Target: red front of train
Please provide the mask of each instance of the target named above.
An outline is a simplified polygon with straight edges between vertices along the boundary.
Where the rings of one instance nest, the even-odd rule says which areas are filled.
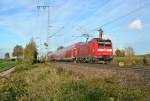
[[[111,40],[107,39],[98,38],[94,38],[90,41],[85,43],[80,42],[72,45],[68,47],[61,49],[47,56],[53,60],[69,61],[80,62],[87,62],[96,63],[102,61],[111,61],[113,58],[113,51],[112,44]]]
[[[111,61],[113,57],[112,57],[113,55],[112,44],[111,40],[108,39],[106,40],[98,38],[95,38],[93,39],[87,43],[81,43],[79,48],[77,49],[78,51],[78,53],[76,57],[77,63],[78,61],[81,62],[94,62],[107,61]]]

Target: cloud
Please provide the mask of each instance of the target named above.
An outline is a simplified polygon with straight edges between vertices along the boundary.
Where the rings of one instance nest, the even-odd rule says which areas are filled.
[[[129,26],[130,29],[142,29],[143,27],[142,22],[141,24],[141,20],[135,20],[132,22],[131,23]]]

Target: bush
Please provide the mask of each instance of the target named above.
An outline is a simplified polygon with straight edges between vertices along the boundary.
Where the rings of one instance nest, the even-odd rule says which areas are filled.
[[[0,84],[0,99],[4,101],[18,101],[18,99],[22,96],[26,95],[27,93],[27,91],[25,87],[26,85],[24,81],[22,80],[15,80],[13,81],[8,81]]]
[[[148,63],[145,64],[143,60],[144,57],[141,57],[136,56],[132,57],[114,57],[114,60],[113,58],[112,64],[117,65],[119,65],[120,62],[124,63],[126,67],[127,66],[138,65],[148,65],[150,64],[150,58],[146,58],[146,62]]]
[[[59,81],[59,84],[56,86],[58,87],[55,92],[54,99],[56,101],[108,101],[110,98],[111,96],[112,95],[103,89],[99,87],[97,87],[91,86],[92,83],[85,80],[81,80],[79,81],[69,81],[60,83]]]
[[[0,82],[0,99],[2,99],[5,101],[10,101],[21,100],[28,101],[26,100],[38,101],[36,100],[43,101],[47,100],[52,101],[135,101],[144,101],[145,95],[144,95],[142,90],[138,88],[139,89],[133,89],[135,88],[130,89],[126,88],[120,88],[117,84],[116,80],[113,78],[109,78],[104,80],[98,79],[94,80],[94,79],[89,80],[82,78],[77,78],[71,73],[69,73],[62,69],[57,69],[52,67],[55,65],[48,66],[44,64],[37,64],[35,65],[19,65],[23,67],[21,67],[17,70],[11,75],[12,80],[11,81],[9,80],[4,82]],[[32,66],[30,67],[25,67],[27,66]]]
[[[32,65],[24,63],[19,65],[18,64],[15,68],[15,71],[13,72],[21,72],[26,70],[30,70],[30,69],[38,67],[36,65]]]
[[[118,57],[125,57],[125,50],[116,49],[118,50],[115,51],[115,55]]]

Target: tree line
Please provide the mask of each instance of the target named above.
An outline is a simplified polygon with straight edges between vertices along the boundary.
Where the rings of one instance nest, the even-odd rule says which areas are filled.
[[[126,60],[126,63],[129,64],[136,64],[139,63],[137,64],[141,63],[145,65],[149,65],[148,60],[149,55],[147,54],[146,56],[146,54],[141,56],[135,55],[134,49],[132,47],[128,47],[124,49],[116,49],[114,56],[118,58],[123,58],[123,56]],[[140,58],[138,58],[139,56]],[[141,59],[141,62],[140,60]]]
[[[34,42],[33,37],[30,41],[24,48],[20,45],[16,45],[13,50],[12,56],[15,57],[15,60],[25,62],[23,63],[33,64],[37,62],[38,62],[37,57],[38,53],[37,51],[37,47],[35,41]],[[126,58],[129,62],[133,62],[134,64],[135,60],[135,53],[133,48],[132,47],[128,47],[124,49],[116,49],[114,53],[114,56],[117,57],[126,57]],[[7,51],[4,56],[5,56],[4,60],[10,60],[10,55]],[[147,64],[147,60],[146,56],[142,56],[144,57],[143,59],[143,63],[146,64]],[[59,50],[65,47],[61,46],[56,49]],[[46,59],[44,58],[43,58],[44,60]]]
[[[38,56],[37,47],[35,41],[32,39],[34,38],[32,38],[29,43],[24,47],[26,48],[24,48],[20,45],[16,45],[13,50],[12,56],[15,57],[15,60],[24,62],[25,63],[32,64],[37,62],[37,54]],[[4,58],[4,60],[10,60],[10,55],[7,51],[7,53],[5,53]]]
[[[133,57],[135,54],[134,49],[132,47],[128,47],[124,49],[116,49],[115,54],[116,57],[125,57],[125,56],[129,57]]]

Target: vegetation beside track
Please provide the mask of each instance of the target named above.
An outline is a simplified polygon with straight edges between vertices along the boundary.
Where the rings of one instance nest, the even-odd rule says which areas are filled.
[[[55,65],[38,64],[32,65],[22,64],[17,66],[15,71],[11,74],[10,78],[8,79],[1,78],[0,87],[0,99],[2,99],[6,101],[15,101],[19,100],[24,101],[28,101],[32,100],[35,101],[40,100],[47,101],[146,101],[147,95],[148,95],[147,88],[142,87],[142,88],[133,89],[129,88],[118,87],[115,81],[115,79],[111,78],[107,78],[107,80],[97,79],[99,78],[93,79],[86,79],[83,77],[76,75],[72,74],[71,72],[67,72],[60,68],[55,68]]]
[[[146,57],[145,62],[144,64],[144,59],[143,61],[144,57],[145,56],[139,56],[129,57],[131,58],[127,57],[116,57],[114,56],[112,63],[112,64],[117,65],[121,62],[123,62],[125,66],[130,66],[134,65],[143,66],[149,66],[150,64],[150,57]]]
[[[0,72],[6,71],[7,70],[17,65],[19,63],[16,61],[0,61]]]

